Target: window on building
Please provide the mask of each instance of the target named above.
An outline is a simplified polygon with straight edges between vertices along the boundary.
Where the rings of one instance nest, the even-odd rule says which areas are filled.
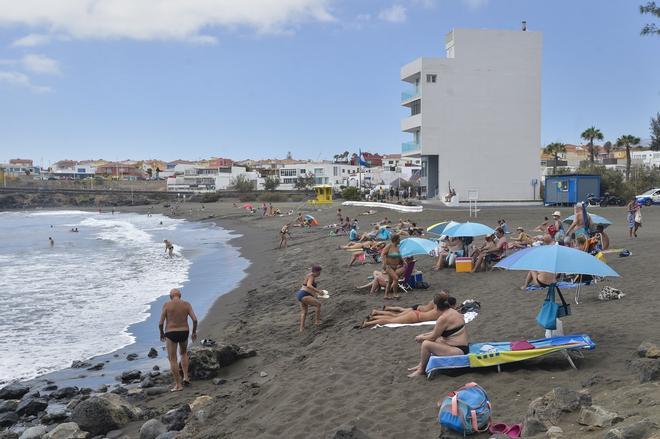
[[[417,115],[417,114],[421,113],[421,100],[417,100],[411,103],[411,116]]]
[[[333,168],[333,176],[337,177],[335,176],[337,176],[339,172],[338,173],[338,168],[339,167],[335,166]]]
[[[280,175],[284,177],[287,176],[296,176],[296,169],[281,169],[280,171]]]
[[[282,184],[295,184],[297,182],[297,178],[293,178],[287,177],[289,178],[283,178],[282,182],[284,183]]]
[[[299,171],[301,175],[305,175],[306,174],[306,170],[304,169],[300,169]]]
[[[436,83],[437,79],[437,75],[435,74],[427,74],[426,77],[427,83]]]
[[[314,175],[317,176],[322,176],[323,174],[323,168],[315,168],[314,171]]]

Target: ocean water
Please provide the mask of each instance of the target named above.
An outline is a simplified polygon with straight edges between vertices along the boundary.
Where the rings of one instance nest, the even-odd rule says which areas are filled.
[[[233,288],[242,278],[248,262],[239,256],[238,250],[226,243],[235,236],[221,228],[154,215],[96,213],[79,211],[46,211],[42,212],[1,212],[0,219],[0,330],[3,340],[0,344],[0,383],[18,379],[28,379],[68,367],[75,360],[83,360],[115,351],[135,343],[137,335],[132,329],[149,319],[152,306],[172,288],[182,288],[185,298],[192,302],[200,319],[216,297]],[[205,260],[222,261],[203,271],[205,277],[217,277],[217,283],[212,279],[204,279],[204,291],[196,291],[190,274],[194,264],[201,264]],[[169,239],[174,243],[175,258],[166,257],[163,239]],[[148,341],[157,341],[157,328],[148,328]],[[55,245],[49,245],[48,237],[54,238]],[[72,227],[78,227],[79,233],[70,232]]]

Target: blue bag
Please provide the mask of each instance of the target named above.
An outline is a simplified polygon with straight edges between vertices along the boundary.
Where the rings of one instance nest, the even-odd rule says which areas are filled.
[[[438,422],[444,427],[450,430],[466,435],[487,431],[490,426],[492,411],[490,401],[484,389],[475,383],[468,383],[459,389],[450,393],[441,404],[438,418]]]
[[[546,329],[552,330],[556,330],[556,320],[558,315],[559,305],[555,301],[555,291],[552,285],[548,291],[546,298],[536,318],[537,323],[542,327]]]

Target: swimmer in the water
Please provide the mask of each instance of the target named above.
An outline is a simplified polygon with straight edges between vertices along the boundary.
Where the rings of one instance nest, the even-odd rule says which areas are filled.
[[[47,238],[49,239],[49,243],[51,247],[53,247],[55,243],[54,242],[53,238],[51,237]]]

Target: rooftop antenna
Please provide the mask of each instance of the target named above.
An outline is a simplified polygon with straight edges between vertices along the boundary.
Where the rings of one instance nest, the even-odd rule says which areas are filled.
[[[527,24],[526,20],[523,20],[522,23],[522,31],[527,31]]]

